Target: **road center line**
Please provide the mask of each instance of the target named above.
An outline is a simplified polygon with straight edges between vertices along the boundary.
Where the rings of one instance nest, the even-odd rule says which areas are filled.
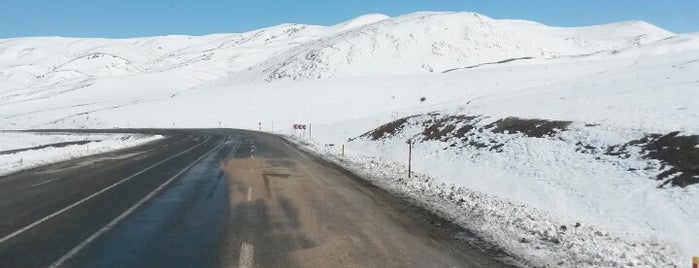
[[[252,245],[246,242],[243,242],[241,246],[240,256],[239,261],[238,267],[241,268],[250,268],[254,267],[254,249]]]
[[[208,141],[208,137],[207,140],[184,151],[172,156],[153,165],[119,181],[99,191],[76,202],[39,220],[36,221],[14,232],[0,239],[0,244],[44,222],[69,210],[85,202],[90,200],[99,195],[129,180],[159,165],[165,162],[190,151],[202,145]]]
[[[31,185],[30,184],[30,188],[32,188],[46,184],[54,181],[60,179],[60,177],[56,177],[56,178],[51,179],[41,182]]]
[[[220,147],[225,143],[220,143],[220,144],[199,157],[155,189],[135,204],[106,225],[79,244],[59,259],[49,266],[49,268],[54,268],[59,267],[68,260],[74,256],[85,247],[118,224],[122,220],[128,216],[167,186],[173,181],[188,170],[206,156]],[[207,142],[210,138],[209,136],[202,144]],[[198,145],[194,147],[200,146]]]
[[[252,199],[252,187],[248,187],[247,196],[247,200],[249,203]]]

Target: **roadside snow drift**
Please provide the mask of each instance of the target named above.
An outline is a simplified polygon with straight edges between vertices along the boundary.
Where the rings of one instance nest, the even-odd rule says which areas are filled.
[[[68,133],[38,132],[0,132],[0,176],[40,166],[59,162],[75,158],[131,147],[158,140],[162,136],[155,136],[135,134],[90,134]]]

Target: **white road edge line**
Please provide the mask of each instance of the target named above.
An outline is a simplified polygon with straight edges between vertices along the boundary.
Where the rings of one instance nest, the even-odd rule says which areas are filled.
[[[254,267],[254,247],[250,244],[246,242],[243,242],[241,246],[240,256],[238,266],[240,268],[250,268]]]
[[[128,216],[158,193],[164,188],[177,178],[188,170],[202,159],[223,145],[225,143],[221,143],[198,158],[176,174],[163,183],[135,204],[99,230],[71,250],[48,267],[53,268],[59,267],[68,260],[74,256],[85,247],[115,226],[122,220]],[[209,137],[205,142],[211,138]]]
[[[252,187],[248,187],[247,196],[247,200],[249,203],[252,199]]]
[[[60,177],[55,177],[57,178],[50,179],[45,181],[30,185],[30,188],[32,188],[46,184],[56,180],[60,179]]]
[[[44,222],[69,210],[111,189],[141,174],[165,162],[178,156],[188,152],[202,145],[208,141],[208,137],[207,140],[182,152],[179,153],[159,162],[130,176],[123,179],[101,190],[76,202],[67,207],[53,213],[20,229],[0,239],[0,244],[1,244],[14,237]]]
[[[307,155],[306,157],[305,152],[302,152],[298,149],[293,147],[286,142],[282,142],[284,145],[301,156],[307,160],[311,160]]]

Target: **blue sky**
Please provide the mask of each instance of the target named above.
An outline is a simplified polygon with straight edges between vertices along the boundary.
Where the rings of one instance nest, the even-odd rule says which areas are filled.
[[[554,26],[576,26],[598,24],[633,19],[646,21],[678,33],[699,32],[699,0],[537,0],[484,0],[480,1],[460,0],[280,0],[110,0],[0,0],[0,38],[31,36],[59,36],[116,38],[173,34],[200,35],[214,33],[242,32],[287,22],[330,25],[367,13],[380,13],[395,16],[416,11],[473,11],[495,18],[512,18],[532,20]]]

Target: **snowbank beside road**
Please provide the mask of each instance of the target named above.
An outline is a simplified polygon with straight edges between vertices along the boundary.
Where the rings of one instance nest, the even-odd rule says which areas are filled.
[[[154,136],[137,134],[91,134],[69,133],[50,133],[12,132],[0,132],[0,176],[40,166],[80,157],[102,153],[143,144],[164,138],[158,135]]]
[[[673,246],[651,235],[644,235],[616,232],[567,217],[561,218],[526,204],[452,184],[418,173],[413,173],[413,177],[408,179],[404,165],[376,157],[369,157],[355,152],[343,157],[339,156],[337,149],[303,143],[301,148],[317,152],[321,157],[345,167],[376,185],[430,210],[460,225],[479,238],[475,240],[465,235],[463,240],[478,247],[495,247],[503,250],[510,256],[500,256],[504,261],[538,267],[626,267],[630,266],[653,267],[676,267],[684,264],[683,257]]]

